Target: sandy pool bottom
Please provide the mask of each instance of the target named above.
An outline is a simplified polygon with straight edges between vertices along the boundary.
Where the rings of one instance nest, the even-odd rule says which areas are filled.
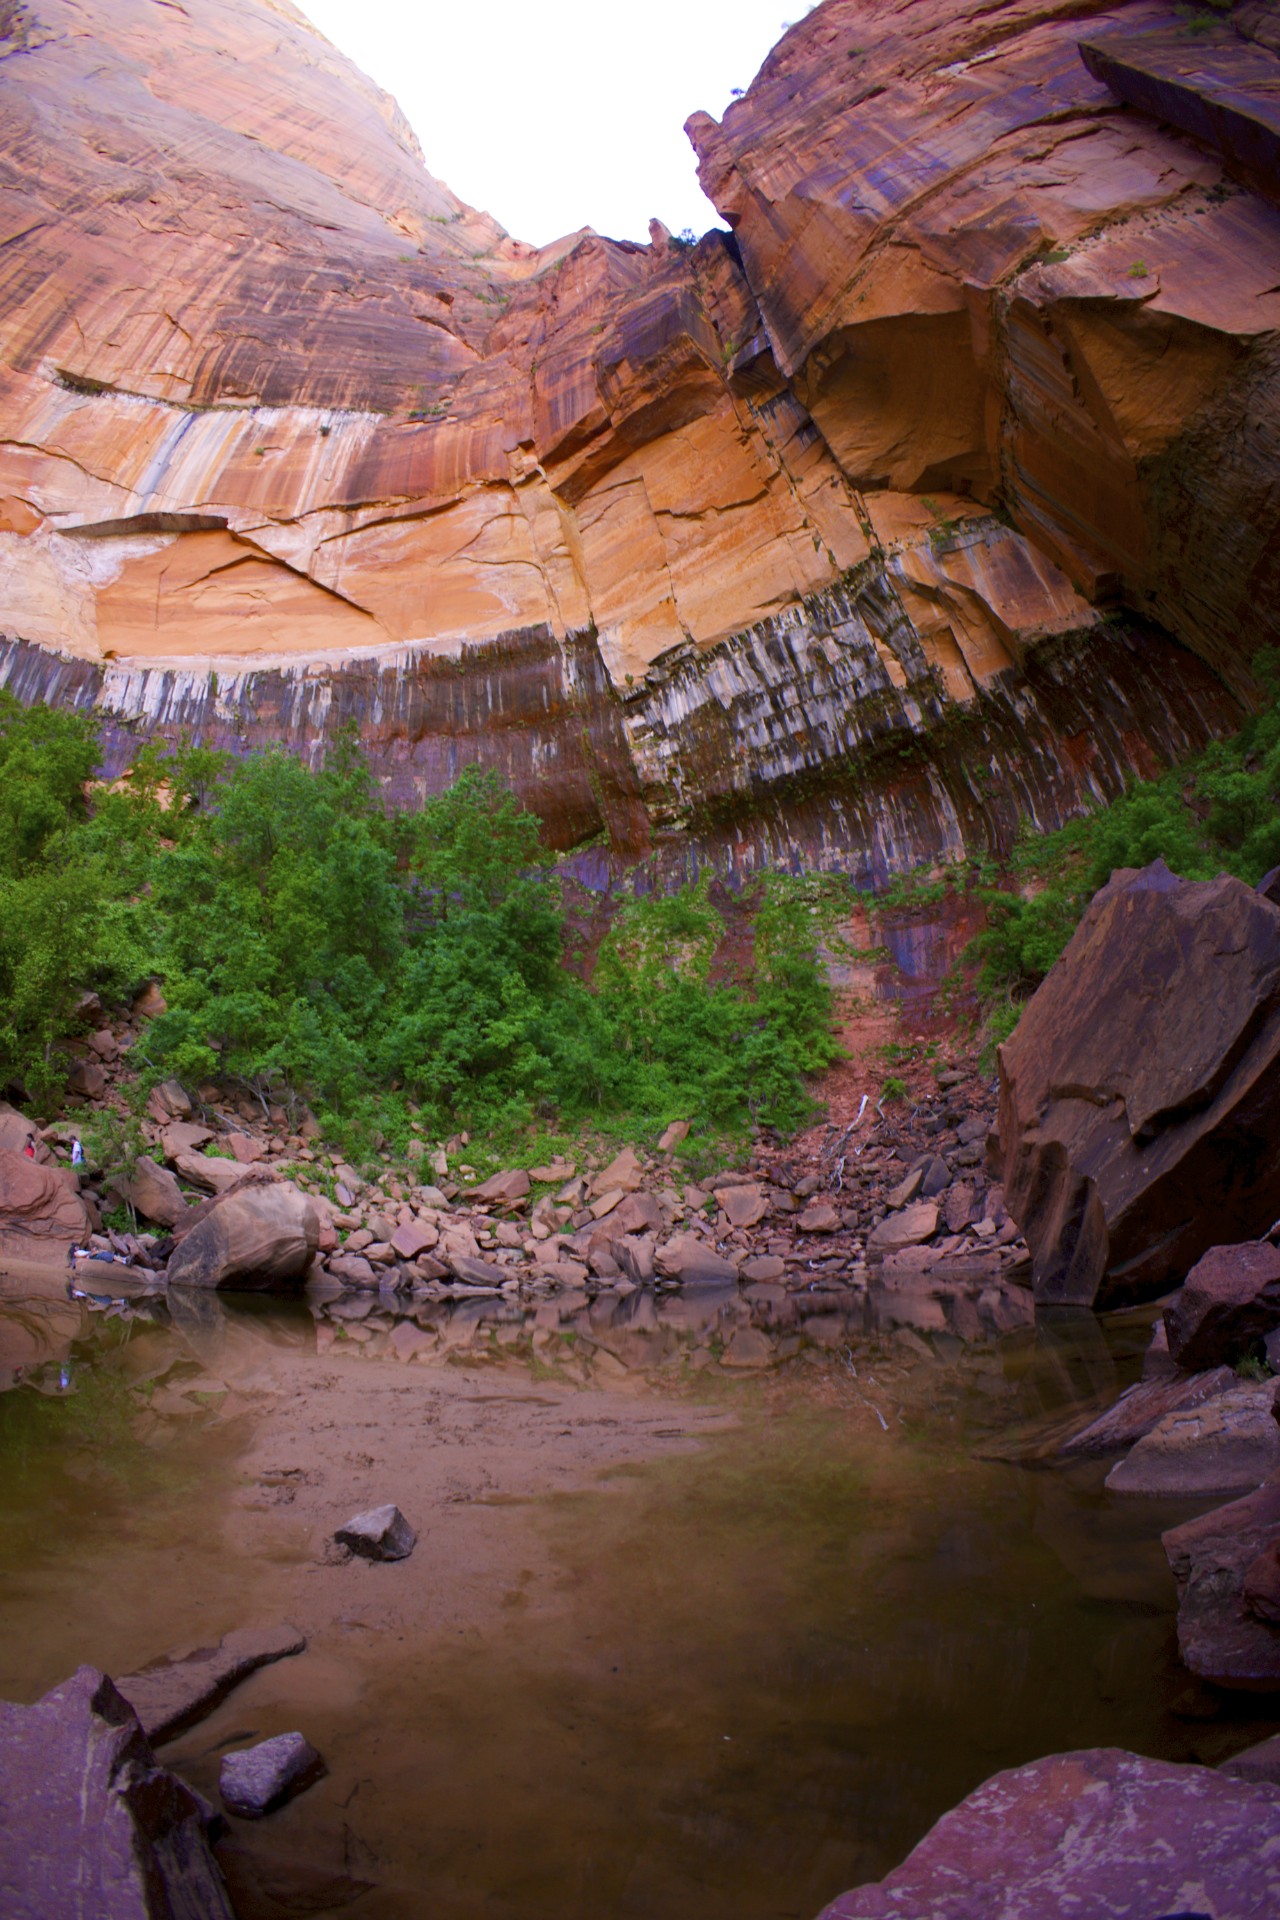
[[[1020,1407],[1040,1365],[1032,1342],[985,1356],[985,1392],[938,1363],[897,1380],[883,1367],[873,1419],[865,1381],[833,1361],[756,1381],[633,1377],[603,1385],[523,1355],[458,1356],[430,1367],[317,1351],[306,1314],[215,1314],[202,1334],[153,1326],[102,1340],[72,1408],[30,1404],[0,1429],[6,1467],[0,1510],[7,1546],[0,1581],[0,1694],[31,1700],[85,1659],[119,1672],[238,1627],[289,1619],[309,1635],[307,1653],[259,1673],[161,1755],[212,1798],[226,1748],[299,1727],[326,1756],[328,1777],[263,1823],[235,1822],[221,1852],[243,1920],[307,1913],[465,1920],[811,1918],[835,1892],[892,1866],[942,1811],[995,1769],[1064,1747],[1111,1743],[1170,1758],[1216,1758],[1256,1736],[1239,1715],[1214,1715],[1175,1660],[1172,1587],[1157,1535],[1190,1510],[1106,1496],[1098,1469],[1040,1473],[972,1457],[973,1433],[990,1430],[999,1381]],[[351,1513],[392,1499],[420,1533],[413,1557],[391,1566],[336,1559],[329,1536]]]

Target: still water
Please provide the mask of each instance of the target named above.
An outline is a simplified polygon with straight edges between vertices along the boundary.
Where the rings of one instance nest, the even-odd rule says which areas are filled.
[[[299,1726],[327,1757],[329,1777],[264,1823],[236,1823],[221,1853],[243,1918],[344,1912],[384,1920],[810,1919],[837,1892],[894,1866],[937,1816],[993,1771],[1065,1747],[1105,1744],[1210,1763],[1274,1729],[1248,1702],[1218,1705],[1177,1664],[1172,1587],[1158,1533],[1198,1508],[1107,1495],[1100,1465],[1034,1469],[993,1458],[1014,1432],[1105,1401],[1137,1374],[1145,1324],[1025,1326],[963,1345],[944,1329],[906,1336],[870,1326],[864,1304],[809,1336],[768,1300],[755,1320],[774,1365],[744,1372],[723,1363],[747,1312],[739,1298],[582,1304],[556,1332],[504,1303],[434,1306],[413,1323],[430,1341],[397,1359],[395,1309],[387,1301],[89,1304],[13,1276],[0,1295],[0,1538],[0,1694],[29,1701],[86,1659],[118,1672],[241,1623],[324,1615],[307,1653],[256,1675],[161,1755],[213,1798],[222,1750]],[[232,1525],[262,1413],[334,1378],[335,1359],[347,1383],[435,1381],[510,1407],[588,1406],[605,1379],[647,1417],[657,1404],[718,1414],[720,1425],[677,1453],[628,1455],[625,1407],[611,1458],[574,1485],[509,1493],[495,1468],[472,1620],[426,1601],[415,1609],[329,1606],[331,1572],[283,1522],[278,1552]]]

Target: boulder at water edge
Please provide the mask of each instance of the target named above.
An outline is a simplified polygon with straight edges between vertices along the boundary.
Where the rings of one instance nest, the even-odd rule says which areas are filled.
[[[21,1152],[0,1150],[0,1256],[63,1265],[72,1246],[81,1244],[94,1228],[72,1172],[25,1157]]]
[[[286,1181],[251,1181],[190,1211],[191,1220],[169,1262],[166,1277],[170,1285],[267,1290],[301,1282],[317,1252],[321,1230],[319,1211],[308,1197]]]
[[[1008,1209],[1031,1247],[1036,1298],[1103,1308],[1152,1297],[1179,1281],[1213,1243],[1262,1235],[1280,1213],[1280,907],[1228,875],[1204,884],[1181,881],[1159,861],[1139,872],[1117,872],[1092,901],[1077,931],[1001,1050],[997,1170]]]
[[[103,1920],[235,1920],[221,1874],[209,1850],[205,1829],[206,1809],[187,1785],[157,1765],[135,1715],[105,1674],[87,1666],[32,1706],[0,1703],[0,1910],[7,1920],[45,1920],[64,1915]]]
[[[1169,1353],[1178,1366],[1189,1371],[1236,1363],[1254,1342],[1280,1327],[1280,1247],[1261,1241],[1211,1248],[1197,1263],[1164,1315]]]
[[[901,1865],[883,1880],[845,1893],[825,1910],[823,1920],[993,1920],[1041,1920],[1070,1913],[1074,1920],[1220,1915],[1236,1920],[1273,1920],[1280,1907],[1280,1789],[1268,1784],[1232,1779],[1204,1767],[1167,1764],[1105,1747],[1057,1755],[994,1776],[939,1821]]]
[[[1199,1677],[1219,1686],[1262,1693],[1280,1693],[1280,1628],[1272,1617],[1274,1610],[1257,1591],[1265,1564],[1280,1545],[1280,1473],[1276,1473],[1247,1495],[1164,1533],[1162,1543],[1179,1590],[1178,1645],[1183,1662]]]
[[[158,1746],[212,1711],[235,1685],[261,1667],[305,1650],[306,1637],[287,1624],[264,1629],[234,1629],[214,1645],[164,1657],[135,1672],[117,1677],[116,1687],[137,1716],[148,1739]]]

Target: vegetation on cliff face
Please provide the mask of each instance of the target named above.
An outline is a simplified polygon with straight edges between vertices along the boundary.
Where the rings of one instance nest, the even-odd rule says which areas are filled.
[[[1158,857],[1183,878],[1208,879],[1225,870],[1254,885],[1280,861],[1280,657],[1272,654],[1256,664],[1268,701],[1231,740],[1214,743],[1195,759],[1153,781],[1136,783],[1123,798],[1048,835],[1025,835],[1016,848],[997,887],[987,873],[980,891],[989,922],[969,951],[980,963],[977,988],[992,1007],[991,1030],[997,1040],[1013,1029],[1021,1001],[1039,984],[1067,944],[1091,896],[1116,869],[1142,867]]]
[[[410,1106],[440,1128],[610,1119],[647,1127],[679,1116],[707,1129],[738,1130],[754,1120],[792,1128],[810,1107],[802,1076],[834,1058],[830,998],[817,958],[812,920],[780,881],[761,890],[754,965],[744,985],[713,984],[709,966],[724,929],[704,886],[671,898],[630,901],[608,939],[591,989],[565,967],[566,919],[559,881],[530,815],[492,774],[473,769],[414,816],[386,810],[351,731],[315,773],[281,750],[234,762],[201,750],[143,751],[128,781],[109,791],[89,786],[98,746],[90,720],[4,699],[0,711],[0,1077],[36,1098],[52,1096],[67,1071],[62,1042],[84,989],[116,997],[152,975],[162,981],[167,1007],[145,1039],[146,1065],[190,1083],[226,1079],[277,1098],[290,1091],[325,1109],[339,1130],[399,1130]]]

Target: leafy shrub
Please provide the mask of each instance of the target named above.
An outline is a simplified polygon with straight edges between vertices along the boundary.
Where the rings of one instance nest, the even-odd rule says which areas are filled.
[[[163,978],[167,1009],[146,1035],[146,1064],[194,1084],[217,1076],[244,1084],[265,1100],[304,1096],[322,1108],[337,1137],[407,1141],[410,1106],[442,1130],[456,1123],[492,1128],[611,1115],[637,1125],[685,1116],[701,1130],[799,1122],[809,1108],[802,1077],[832,1058],[829,991],[819,968],[811,910],[780,883],[761,894],[755,973],[744,989],[710,985],[711,963],[724,929],[705,882],[676,894],[628,903],[603,948],[593,992],[563,967],[564,911],[552,860],[539,841],[539,824],[493,774],[472,768],[414,817],[385,809],[351,730],[338,735],[325,766],[314,772],[280,749],[235,761],[202,749],[142,749],[127,780],[86,800],[98,747],[90,722],[0,698],[0,1043],[0,1071],[31,1094],[53,1093],[67,1070],[59,1046],[86,985],[119,995],[151,973]]]
[[[1267,700],[1231,740],[1214,743],[1189,765],[1135,786],[1114,803],[1050,835],[1026,836],[1015,849],[1007,877],[1018,890],[980,889],[989,923],[968,950],[980,963],[978,990],[988,1001],[1024,998],[1043,979],[1068,942],[1090,898],[1116,869],[1145,866],[1158,857],[1184,878],[1207,879],[1225,870],[1254,885],[1280,860],[1280,657],[1269,653],[1254,663]],[[999,1021],[1011,1031],[1007,1010]]]

